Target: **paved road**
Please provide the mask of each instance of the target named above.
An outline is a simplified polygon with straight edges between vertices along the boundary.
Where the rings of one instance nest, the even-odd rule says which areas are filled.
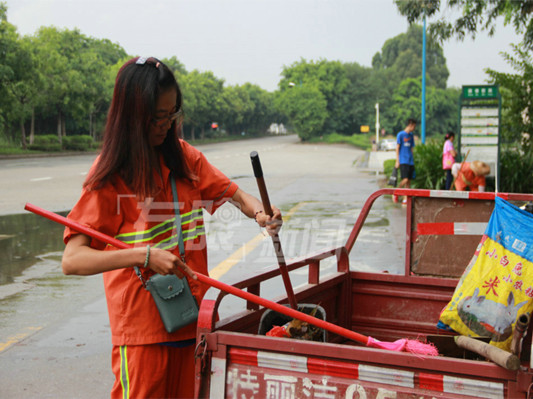
[[[0,300],[0,398],[107,398],[113,379],[110,369],[110,339],[106,308],[100,276],[84,277],[62,276],[59,264],[61,252],[44,255],[28,272],[23,291]],[[278,206],[288,218],[281,233],[286,258],[300,256],[316,249],[344,243],[365,199],[378,188],[377,173],[356,167],[356,162],[365,155],[362,151],[343,145],[330,146],[301,144],[295,136],[284,136],[218,144],[199,146],[209,160],[248,192],[258,195],[250,164],[249,154],[253,149],[259,152],[272,203]],[[95,155],[70,157],[9,160],[0,160],[0,184],[3,194],[0,200],[0,214],[20,213],[26,201],[54,211],[68,210],[77,200],[82,182]],[[261,240],[255,247],[249,244],[261,232],[254,222],[241,217],[231,205],[225,205],[213,216],[206,215],[208,238],[210,273],[221,280],[232,282],[265,266],[276,264],[270,240]],[[384,200],[378,201],[368,220],[369,230],[363,230],[351,256],[351,265],[355,269],[400,272],[402,245],[390,224],[390,218],[401,217],[403,210]],[[227,297],[223,302],[221,313],[224,318],[243,305],[240,300]],[[281,284],[261,294],[267,297],[279,295]],[[303,282],[304,276],[290,273],[294,287]],[[334,267],[324,263],[325,270]]]

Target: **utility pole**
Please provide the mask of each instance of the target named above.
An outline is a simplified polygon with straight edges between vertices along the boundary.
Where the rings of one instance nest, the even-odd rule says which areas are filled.
[[[422,106],[421,113],[421,138],[422,144],[425,144],[426,128],[426,17],[424,14],[423,27],[423,43],[422,66]]]
[[[376,149],[378,149],[379,139],[379,131],[380,127],[379,118],[379,103],[377,103],[375,104],[376,112]]]

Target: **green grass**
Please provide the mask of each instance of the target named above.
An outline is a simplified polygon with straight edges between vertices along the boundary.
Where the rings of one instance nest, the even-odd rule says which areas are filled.
[[[342,135],[337,133],[330,134],[317,137],[313,137],[307,142],[312,143],[324,143],[331,144],[342,143],[349,144],[362,149],[367,150],[371,149],[372,145],[372,138],[375,136],[371,134],[354,134],[351,136]]]
[[[0,155],[23,155],[36,154],[40,154],[45,153],[44,151],[26,150],[20,147],[18,147],[4,146],[0,145]]]

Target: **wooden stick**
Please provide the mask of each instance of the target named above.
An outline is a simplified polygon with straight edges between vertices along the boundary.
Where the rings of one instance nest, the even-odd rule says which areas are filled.
[[[272,239],[279,267],[287,295],[290,307],[298,311],[297,301],[296,301],[287,267],[282,249],[280,239],[277,233],[272,236]],[[250,153],[252,165],[258,186],[265,213],[272,217],[273,213],[270,202],[265,182],[263,177],[263,173],[258,154],[256,151]]]
[[[520,360],[516,355],[489,344],[466,336],[455,336],[454,338],[457,345],[462,348],[472,351],[482,356],[506,369],[514,371],[518,370],[520,366]]]
[[[512,353],[520,358],[522,347],[522,342],[527,332],[529,325],[530,317],[526,314],[522,314],[516,321],[512,339],[511,344],[511,353]]]

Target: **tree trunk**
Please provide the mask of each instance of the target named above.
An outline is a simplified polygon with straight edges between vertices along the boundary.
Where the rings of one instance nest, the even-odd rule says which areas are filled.
[[[93,119],[93,115],[91,112],[89,115],[89,134],[94,140],[93,129],[93,125],[92,121]]]
[[[195,139],[195,127],[193,126],[191,126],[191,141],[194,141]]]
[[[34,142],[35,124],[35,111],[33,106],[32,109],[31,119],[30,132],[29,143],[31,146]]]
[[[62,115],[61,123],[62,131],[62,136],[66,136],[66,121],[64,116]]]
[[[26,131],[25,132],[24,120],[25,119],[21,118],[20,123],[21,132],[22,144],[23,149],[26,150],[27,148]]]
[[[61,111],[58,111],[57,128],[57,132],[59,143],[62,144],[62,133],[61,129],[62,125],[61,118]]]
[[[205,127],[202,126],[201,131],[201,138],[202,140],[205,139]]]

